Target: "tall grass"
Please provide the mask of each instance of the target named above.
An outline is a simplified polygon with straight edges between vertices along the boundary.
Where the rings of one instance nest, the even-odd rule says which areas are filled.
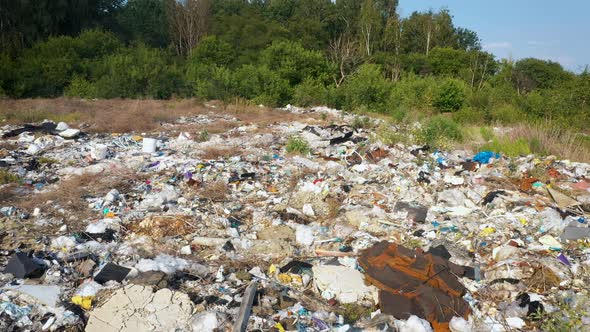
[[[487,150],[491,150],[502,153],[512,157],[533,153],[539,155],[553,155],[561,159],[584,162],[590,162],[590,137],[547,121],[543,122],[523,123],[515,125],[498,137],[490,135],[489,129],[482,129],[482,136],[485,136],[486,143],[478,149]]]

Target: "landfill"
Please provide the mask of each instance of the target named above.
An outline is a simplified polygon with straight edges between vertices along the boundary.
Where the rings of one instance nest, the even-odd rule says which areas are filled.
[[[0,171],[19,178],[0,186],[0,330],[5,331],[529,331],[547,329],[548,321],[570,330],[590,331],[590,227],[590,164],[533,155],[509,158],[494,151],[436,150],[421,145],[384,144],[373,128],[354,127],[355,115],[324,107],[300,108],[289,106],[273,111],[296,114],[298,120],[259,125],[211,107],[207,114],[183,117],[149,133],[92,133],[71,124],[47,122],[24,125],[5,125],[1,128]],[[193,126],[230,120],[238,125],[220,133],[200,133]],[[295,137],[308,145],[298,152],[289,147]],[[372,123],[395,132],[397,127],[377,118]]]

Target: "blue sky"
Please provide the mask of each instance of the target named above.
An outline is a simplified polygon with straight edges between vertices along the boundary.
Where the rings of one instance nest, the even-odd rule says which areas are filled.
[[[404,18],[414,11],[435,10],[445,7],[449,9],[456,25],[470,29],[478,33],[484,49],[493,53],[499,58],[507,58],[518,59],[526,57],[533,57],[552,60],[561,63],[566,69],[579,72],[583,69],[585,65],[590,65],[590,21],[588,17],[590,13],[590,0],[565,0],[559,1],[537,0],[399,0],[399,11]]]

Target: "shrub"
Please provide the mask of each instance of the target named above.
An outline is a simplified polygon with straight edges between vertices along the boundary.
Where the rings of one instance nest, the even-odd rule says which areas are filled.
[[[380,66],[372,64],[364,64],[357,70],[341,88],[344,96],[344,107],[349,110],[353,110],[364,106],[370,111],[383,112],[391,89],[391,83],[384,78]]]
[[[492,121],[496,121],[505,124],[512,124],[520,122],[526,120],[526,115],[519,109],[515,106],[510,104],[504,104],[496,107],[491,110],[490,115]]]
[[[443,116],[435,116],[427,121],[419,131],[417,134],[417,138],[419,142],[435,148],[442,148],[447,146],[451,142],[461,142],[463,138],[462,131],[460,125],[453,121],[453,120]]]
[[[400,81],[393,84],[391,92],[388,98],[387,106],[390,111],[398,109],[400,107],[409,111],[414,110],[428,111],[431,105],[436,87],[436,80],[431,77],[425,77],[423,78],[412,74],[402,78]]]
[[[225,67],[212,64],[203,64],[190,62],[186,64],[185,81],[190,91],[189,94],[204,99],[215,99],[228,100],[234,93],[235,85],[232,72]]]
[[[287,80],[291,86],[299,85],[306,77],[313,77],[326,82],[330,76],[330,68],[323,53],[319,51],[311,50],[307,50],[299,43],[288,41],[277,41],[263,51],[262,50],[260,62],[271,70],[277,73],[283,79]]]
[[[183,86],[180,72],[174,63],[170,62],[171,56],[167,51],[140,46],[126,49],[121,52],[105,57],[95,72],[97,91],[98,96],[104,98],[135,98],[145,96],[160,99],[165,99],[171,97],[173,93],[182,90]]]
[[[321,104],[326,102],[326,97],[327,91],[325,85],[320,80],[307,77],[302,83],[298,85],[294,88],[293,97],[293,103],[300,106],[309,106],[313,104]]]
[[[199,43],[192,51],[189,57],[189,61],[195,63],[199,63],[211,65],[227,66],[235,60],[235,55],[231,45],[213,35],[214,36],[208,36],[202,39]]]
[[[453,120],[459,123],[464,124],[480,124],[484,122],[484,115],[485,113],[478,110],[472,107],[465,107],[454,113],[452,115]]]
[[[310,152],[310,148],[308,143],[302,138],[295,136],[290,136],[287,142],[286,149],[286,151],[289,153],[308,154]]]
[[[275,72],[264,66],[244,65],[237,70],[235,74],[234,79],[237,85],[235,93],[237,96],[252,100],[256,102],[271,106],[283,105],[291,99],[291,88],[288,81],[282,78]]]
[[[98,96],[97,87],[96,85],[81,77],[75,77],[67,88],[65,89],[64,94],[70,97],[79,97],[89,99],[95,98]]]
[[[464,83],[461,82],[455,79],[447,79],[439,88],[436,93],[434,98],[433,105],[441,112],[453,112],[458,111],[462,107],[465,100],[465,92]]]

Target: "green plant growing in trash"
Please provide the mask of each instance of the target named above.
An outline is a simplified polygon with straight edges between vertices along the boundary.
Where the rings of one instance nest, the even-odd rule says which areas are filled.
[[[286,151],[289,153],[307,154],[310,152],[310,148],[308,143],[304,139],[297,136],[292,136],[287,140]]]
[[[55,159],[50,158],[46,157],[40,157],[38,160],[39,163],[42,164],[49,164],[49,165],[58,163],[59,162]]]
[[[437,116],[428,120],[415,134],[418,142],[424,144],[431,146],[431,148],[447,148],[452,145],[453,142],[463,142],[463,134],[460,125],[447,117],[441,116]]]
[[[18,182],[20,179],[17,175],[6,170],[0,170],[0,185]]]
[[[575,307],[564,302],[560,302],[556,305],[558,310],[550,313],[542,313],[538,312],[534,314],[532,318],[540,321],[540,330],[548,332],[575,331],[583,331],[585,325],[583,321],[583,317],[588,316],[590,313],[585,305],[579,304]]]
[[[208,131],[206,130],[202,130],[199,134],[199,141],[203,141],[201,142],[208,141],[210,139],[210,135]]]
[[[373,123],[371,119],[369,117],[365,116],[355,116],[351,124],[351,126],[354,130],[363,129],[367,128],[372,127]]]

